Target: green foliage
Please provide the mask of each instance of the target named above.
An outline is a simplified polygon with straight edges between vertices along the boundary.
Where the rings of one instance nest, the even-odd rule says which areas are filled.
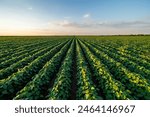
[[[142,36],[138,35],[136,36],[54,36],[48,37],[50,36],[13,37],[0,37],[0,99],[29,99],[27,100],[36,99],[65,100],[73,98],[80,100],[88,100],[107,99],[111,100],[118,99],[116,100],[141,99],[150,99],[150,36]]]

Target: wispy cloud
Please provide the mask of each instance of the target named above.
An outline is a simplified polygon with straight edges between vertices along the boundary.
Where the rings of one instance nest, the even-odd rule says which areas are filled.
[[[63,18],[65,19],[71,19],[71,17],[70,16],[66,16],[66,17]]]
[[[63,20],[62,22],[58,22],[58,25],[65,26],[73,26],[74,23],[71,22],[67,20]]]
[[[29,6],[31,7],[26,8],[29,10],[33,10],[33,7]]]
[[[72,22],[68,20],[61,20],[63,21],[58,21],[54,22],[54,24],[64,27],[76,27],[78,24],[76,22]]]
[[[92,28],[96,27],[94,28],[99,27],[105,27],[120,28],[140,28],[149,27],[150,29],[150,21],[115,21],[117,22],[113,21],[115,22],[107,21],[97,21],[81,22],[75,22],[68,20],[63,20],[61,21],[56,21],[55,24],[63,27],[71,27],[86,28],[90,28],[94,27]]]
[[[85,14],[84,13],[83,18],[89,18],[91,16],[88,12],[87,14]]]
[[[142,21],[138,20],[140,21],[136,20],[134,21],[125,21],[111,22],[98,22],[97,25],[102,26],[110,27],[119,28],[137,28],[140,27],[138,28],[142,27],[140,28],[149,27],[150,29],[150,21]]]

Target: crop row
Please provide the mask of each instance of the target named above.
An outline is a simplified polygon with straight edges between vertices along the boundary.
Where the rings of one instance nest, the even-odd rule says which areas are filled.
[[[15,96],[17,92],[23,88],[29,81],[33,80],[33,78],[31,78],[39,72],[39,71],[47,61],[51,59],[66,43],[62,43],[60,44],[48,52],[41,56],[40,56],[30,63],[29,65],[24,67],[24,68],[17,72],[13,74],[7,78],[0,81],[0,92],[2,92],[0,96],[0,99],[4,99],[3,98],[7,99],[11,99]]]
[[[90,44],[86,43],[86,45],[90,48],[90,52],[91,51],[103,61],[109,70],[110,72],[115,78],[116,79],[122,83],[126,88],[127,89],[131,91],[132,96],[134,96],[134,98],[143,99],[149,99],[150,95],[150,85],[148,81],[144,78],[138,74],[137,74],[133,72],[131,72],[122,65],[122,63],[115,61],[112,57],[111,59],[108,55],[92,46]]]
[[[65,37],[58,37],[37,37],[23,37],[19,44],[20,37],[7,37],[6,41],[4,38],[0,40],[1,49],[0,54],[0,99],[29,100],[38,100],[42,99],[59,100],[67,100],[71,99],[84,100],[123,100],[146,99],[150,99],[150,65],[149,60],[147,55],[144,55],[145,52],[149,53],[149,41],[146,43],[144,39],[140,41],[133,37],[129,37],[132,39],[126,40],[126,36],[122,37],[123,39],[119,41],[119,36],[110,37],[104,36],[100,37],[96,36],[90,37],[91,36]],[[136,48],[140,45],[141,43],[141,48]],[[6,48],[8,43],[9,48]]]

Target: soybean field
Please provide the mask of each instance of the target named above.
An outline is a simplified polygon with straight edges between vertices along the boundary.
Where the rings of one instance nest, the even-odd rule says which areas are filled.
[[[3,100],[150,100],[150,36],[146,35],[140,35],[136,36],[132,35],[130,36],[29,36],[6,36],[0,37],[0,99]]]

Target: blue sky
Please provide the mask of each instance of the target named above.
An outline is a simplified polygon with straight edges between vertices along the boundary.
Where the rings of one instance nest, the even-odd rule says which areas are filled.
[[[134,34],[143,33],[147,34],[150,33],[150,0],[0,0],[0,35],[59,35],[89,34],[129,34]]]

